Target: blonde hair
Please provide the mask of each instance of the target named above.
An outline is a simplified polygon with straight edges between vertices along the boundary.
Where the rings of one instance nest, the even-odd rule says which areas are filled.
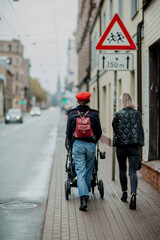
[[[133,100],[131,95],[128,93],[124,93],[120,96],[119,100],[120,99],[122,104],[122,108],[131,107],[132,108],[136,108],[136,106]]]

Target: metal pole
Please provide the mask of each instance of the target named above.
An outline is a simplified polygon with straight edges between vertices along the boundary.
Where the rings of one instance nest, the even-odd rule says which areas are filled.
[[[115,181],[115,147],[112,147],[112,181]]]
[[[116,107],[117,95],[117,71],[114,71],[114,91],[113,106],[113,115],[116,111]],[[112,147],[112,181],[115,181],[115,147]]]
[[[97,108],[99,112],[100,110],[100,106],[99,93],[99,70],[97,70]]]

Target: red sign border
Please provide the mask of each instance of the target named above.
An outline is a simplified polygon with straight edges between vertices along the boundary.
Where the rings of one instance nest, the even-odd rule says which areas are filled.
[[[133,41],[127,30],[122,21],[117,13],[116,13],[108,26],[104,33],[101,37],[97,45],[96,46],[96,50],[137,50],[137,47]],[[123,45],[115,46],[117,45],[102,45],[106,38],[116,21],[117,21],[120,27],[128,41],[130,45],[129,46]]]

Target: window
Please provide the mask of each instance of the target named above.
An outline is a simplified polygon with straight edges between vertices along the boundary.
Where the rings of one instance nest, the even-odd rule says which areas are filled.
[[[131,0],[131,18],[132,20],[137,13],[138,11],[138,0]]]
[[[16,80],[18,80],[18,73],[16,73]]]
[[[132,38],[132,39],[136,45],[137,43],[137,34],[135,34]]]
[[[106,13],[104,11],[103,15],[102,24],[102,33],[103,31],[103,34],[106,29]]]
[[[122,109],[121,108],[121,105],[119,99],[122,93],[122,81],[120,78],[118,81],[118,110]]]
[[[134,101],[135,99],[135,72],[133,71],[131,71],[130,76],[130,92],[133,99]]]
[[[18,94],[18,87],[16,85],[16,94]]]
[[[93,108],[96,108],[96,98],[97,100],[96,92],[96,88],[94,86],[93,91],[93,96],[92,101],[94,101],[93,104]]]
[[[18,66],[19,62],[19,59],[16,59],[16,63]]]
[[[17,46],[17,54],[19,51],[19,46]]]
[[[104,33],[107,27],[106,24],[106,12],[103,12],[102,19],[102,35]],[[101,50],[101,53],[105,53],[108,51],[105,50]]]
[[[97,49],[96,51],[95,47],[97,43],[97,32],[95,32],[92,38],[91,43],[91,69],[93,69],[96,65],[98,63],[97,54]]]
[[[8,58],[8,64],[11,65],[12,63],[12,59],[10,58]]]
[[[123,18],[123,0],[119,0],[119,15],[122,20]]]
[[[107,111],[108,121],[108,125],[111,126],[112,120],[112,113],[111,98],[111,83],[109,83],[108,88],[107,95],[108,99],[107,100]],[[112,130],[111,127],[108,127],[108,135],[111,139]]]
[[[12,50],[12,45],[8,45],[8,51],[11,52]]]
[[[102,91],[102,102],[103,106],[102,119],[102,127],[104,132],[106,133],[106,129],[107,131],[106,126],[106,121],[107,123],[106,119],[107,121],[106,117],[107,105],[107,93],[106,86],[103,86]]]
[[[113,0],[110,0],[110,21],[113,17]]]

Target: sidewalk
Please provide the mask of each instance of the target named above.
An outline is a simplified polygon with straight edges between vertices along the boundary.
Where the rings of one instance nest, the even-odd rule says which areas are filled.
[[[3,123],[4,121],[4,117],[0,117],[0,123]]]
[[[62,114],[58,134],[56,152],[54,158],[53,168],[49,192],[48,205],[47,207],[42,240],[62,239],[63,240],[76,240],[80,239],[97,240],[105,239],[110,240],[121,240],[123,239],[128,240],[132,239],[137,240],[142,239],[149,240],[151,239],[156,240],[160,239],[160,194],[151,186],[145,181],[143,179],[140,173],[138,173],[139,184],[137,198],[137,210],[129,210],[129,197],[127,204],[120,201],[121,191],[118,177],[117,162],[116,163],[116,177],[115,181],[111,181],[112,165],[112,155],[111,148],[100,142],[100,148],[102,151],[106,151],[106,159],[99,160],[99,165],[98,178],[103,180],[104,184],[104,199],[100,199],[99,192],[95,187],[95,194],[92,195],[88,203],[88,211],[86,212],[79,211],[80,202],[78,196],[78,192],[77,188],[71,188],[71,194],[68,202],[65,198],[64,185],[66,178],[65,168],[66,152],[64,147],[65,131],[66,123],[65,118]]]

